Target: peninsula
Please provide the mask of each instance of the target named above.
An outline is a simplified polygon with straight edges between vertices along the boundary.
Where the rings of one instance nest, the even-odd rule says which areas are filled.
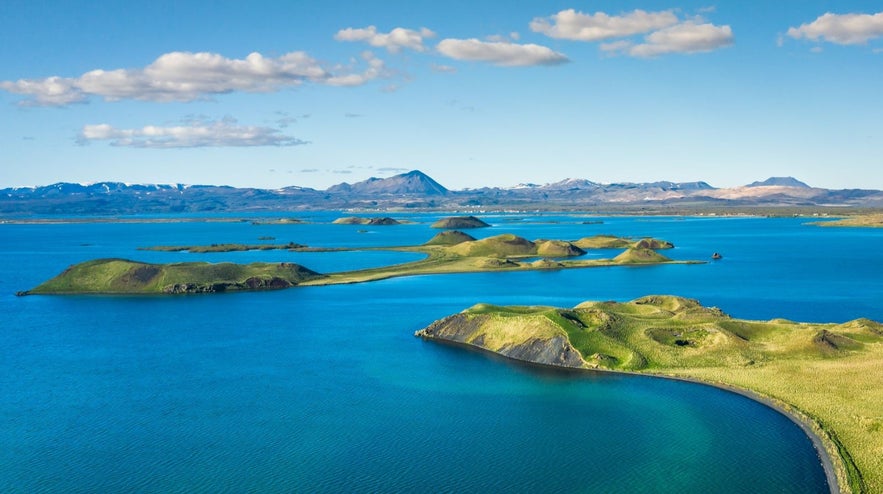
[[[592,236],[575,242],[541,239],[532,241],[510,234],[505,234],[478,240],[459,232],[442,232],[423,245],[362,249],[424,253],[426,258],[413,262],[361,270],[322,274],[292,263],[215,264],[195,262],[164,264],[152,264],[123,259],[99,259],[74,265],[50,280],[19,295],[42,294],[122,293],[131,294],[147,294],[210,293],[237,290],[259,290],[285,288],[297,285],[324,285],[366,282],[402,276],[499,271],[582,268],[591,267],[671,263],[690,264],[702,261],[674,261],[656,252],[652,247],[671,245],[667,242],[655,239],[630,240],[620,239],[627,247],[615,257],[604,259],[572,259],[586,253],[577,244],[592,244]],[[252,246],[233,244],[217,244],[213,246],[173,246],[146,248],[151,250],[203,252],[241,250]],[[300,246],[291,250],[323,251],[325,249]],[[327,250],[350,250],[342,247]]]
[[[648,374],[686,379],[746,391],[747,395],[781,409],[796,418],[821,440],[832,461],[840,490],[856,492],[880,492],[883,488],[883,381],[883,325],[864,319],[838,324],[807,324],[778,319],[767,321],[734,320],[719,309],[702,306],[695,300],[672,296],[648,296],[625,303],[609,302],[584,302],[571,309],[540,306],[496,306],[480,304],[440,320],[417,332],[416,336],[474,347],[526,362],[559,367]]]
[[[855,227],[878,228],[883,228],[883,213],[876,213],[872,214],[863,214],[850,216],[836,220],[815,222],[810,224],[823,227]]]

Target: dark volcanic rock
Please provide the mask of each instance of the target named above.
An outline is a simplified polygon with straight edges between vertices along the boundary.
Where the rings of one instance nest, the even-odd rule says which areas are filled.
[[[584,368],[584,363],[579,353],[564,336],[557,336],[550,339],[533,339],[523,344],[501,349],[498,353],[511,358],[528,362],[561,367],[576,368]]]
[[[584,368],[585,364],[578,351],[573,347],[565,336],[561,335],[545,339],[531,339],[521,344],[506,346],[496,350],[492,350],[486,346],[484,334],[474,335],[480,330],[485,319],[481,316],[470,317],[462,313],[450,316],[434,322],[428,327],[416,332],[415,335],[423,338],[463,344],[487,350],[514,359],[538,364],[572,368]]]

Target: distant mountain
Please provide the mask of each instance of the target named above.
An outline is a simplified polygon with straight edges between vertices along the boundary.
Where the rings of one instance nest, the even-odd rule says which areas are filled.
[[[809,185],[793,177],[772,177],[761,182],[757,181],[747,185],[746,187],[777,186],[793,187],[804,188],[811,188]]]
[[[662,181],[660,182],[655,182],[644,184],[642,184],[651,187],[658,187],[664,190],[683,190],[687,191],[708,190],[713,190],[716,188],[703,181],[677,183],[666,181]]]
[[[563,191],[586,190],[596,190],[601,186],[594,182],[584,179],[569,178],[561,181],[540,186],[539,189],[547,191]]]
[[[325,191],[332,194],[339,193],[346,193],[356,195],[372,196],[383,195],[414,195],[435,196],[446,195],[449,191],[433,179],[420,171],[416,170],[387,178],[378,178],[372,177],[366,180],[352,184],[342,183],[331,187]]]
[[[278,189],[241,188],[207,185],[153,185],[104,182],[89,184],[58,183],[46,186],[0,189],[0,215],[7,217],[34,215],[118,215],[139,214],[271,211],[289,212],[305,210],[366,208],[455,210],[465,209],[627,210],[658,208],[701,208],[807,206],[883,207],[883,191],[858,189],[832,190],[813,188],[791,177],[775,177],[743,187],[717,189],[705,182],[598,183],[585,179],[573,178],[543,185],[523,184],[511,188],[488,187],[451,191],[422,172],[417,170],[387,178],[372,178],[352,184],[342,183],[321,191],[305,187],[291,186]]]

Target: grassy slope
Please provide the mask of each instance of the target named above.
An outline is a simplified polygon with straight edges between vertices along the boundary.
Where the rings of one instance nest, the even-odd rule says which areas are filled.
[[[806,324],[780,320],[764,322],[731,319],[717,309],[703,307],[694,301],[667,296],[641,298],[628,303],[588,302],[569,310],[546,307],[497,307],[481,304],[465,311],[469,317],[506,321],[508,341],[501,341],[497,322],[487,327],[495,335],[494,346],[518,345],[529,335],[534,337],[537,317],[547,318],[567,334],[572,345],[580,352],[588,367],[611,370],[661,374],[689,378],[751,390],[767,397],[813,422],[833,457],[840,456],[844,461],[834,464],[842,486],[850,485],[853,492],[883,492],[883,325],[865,319],[842,324]],[[470,341],[480,337],[485,331],[483,321],[473,329]]]
[[[460,243],[477,240],[473,237],[457,230],[447,230],[449,231],[444,231],[437,234],[424,245],[456,245]]]

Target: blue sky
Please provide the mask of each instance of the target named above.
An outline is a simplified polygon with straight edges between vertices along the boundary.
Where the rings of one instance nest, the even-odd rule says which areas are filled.
[[[880,1],[516,1],[205,1],[126,2],[3,0],[0,21],[0,186],[41,185],[57,182],[207,183],[271,188],[296,185],[320,188],[419,168],[450,188],[546,183],[572,177],[604,182],[704,180],[718,187],[736,186],[772,176],[792,175],[818,187],[883,189],[883,5]]]

